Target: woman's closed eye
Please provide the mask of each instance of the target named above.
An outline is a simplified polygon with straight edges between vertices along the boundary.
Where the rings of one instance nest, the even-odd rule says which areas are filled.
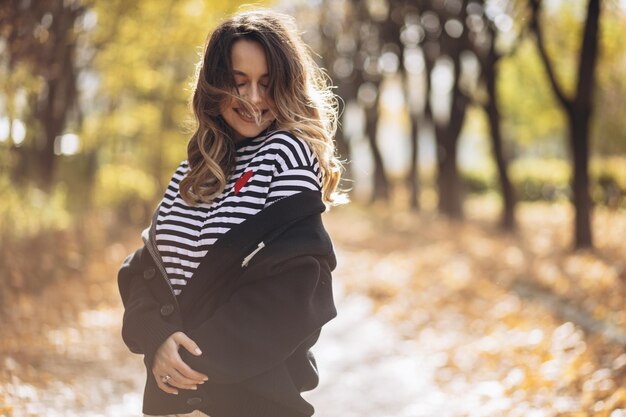
[[[242,88],[249,84],[247,82],[243,82],[241,83],[237,83],[236,86],[238,88]],[[260,83],[258,84],[261,88],[266,89],[270,86],[269,85],[268,83]]]

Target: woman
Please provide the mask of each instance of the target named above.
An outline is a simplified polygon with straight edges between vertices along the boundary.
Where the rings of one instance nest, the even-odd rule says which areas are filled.
[[[301,417],[313,415],[314,408],[299,394],[318,385],[315,359],[309,349],[317,340],[322,326],[336,316],[331,287],[331,271],[337,266],[332,244],[320,216],[331,206],[348,200],[336,190],[342,166],[334,154],[333,137],[336,126],[336,101],[321,70],[314,63],[289,17],[269,11],[248,11],[237,14],[219,25],[209,38],[196,73],[197,81],[192,101],[198,127],[188,143],[188,158],[179,165],[148,227],[141,233],[145,245],[126,258],[118,274],[118,285],[125,309],[121,336],[132,352],[144,354],[147,375],[143,406],[144,415],[179,415],[221,417]]]

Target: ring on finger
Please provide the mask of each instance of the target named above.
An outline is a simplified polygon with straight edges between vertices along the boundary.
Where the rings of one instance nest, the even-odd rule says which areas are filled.
[[[161,381],[164,383],[168,383],[168,382],[171,378],[172,377],[168,374],[165,375],[161,377]]]

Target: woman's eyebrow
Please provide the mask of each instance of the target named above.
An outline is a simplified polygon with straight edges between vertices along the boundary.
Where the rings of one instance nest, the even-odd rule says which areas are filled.
[[[234,75],[245,76],[247,77],[248,75],[246,73],[239,70],[233,70]],[[260,76],[262,77],[259,78],[268,77],[270,76],[268,75],[270,74],[266,73]]]

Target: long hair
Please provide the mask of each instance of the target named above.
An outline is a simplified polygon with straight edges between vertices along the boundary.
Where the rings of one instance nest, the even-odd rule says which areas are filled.
[[[188,204],[209,203],[224,191],[230,175],[234,172],[236,151],[232,130],[220,115],[223,103],[235,96],[245,108],[252,107],[244,98],[237,95],[231,60],[231,50],[234,43],[242,39],[258,42],[265,50],[269,74],[268,97],[274,104],[270,110],[275,114],[275,120],[269,129],[291,131],[302,140],[306,141],[318,158],[322,177],[322,198],[327,207],[349,201],[344,192],[337,190],[343,166],[336,156],[333,139],[337,128],[337,99],[331,89],[329,78],[316,64],[306,46],[299,36],[293,18],[283,14],[265,10],[243,11],[224,21],[215,29],[206,42],[202,60],[197,64],[191,106],[195,116],[197,126],[187,146],[189,171],[180,183],[180,194]]]

